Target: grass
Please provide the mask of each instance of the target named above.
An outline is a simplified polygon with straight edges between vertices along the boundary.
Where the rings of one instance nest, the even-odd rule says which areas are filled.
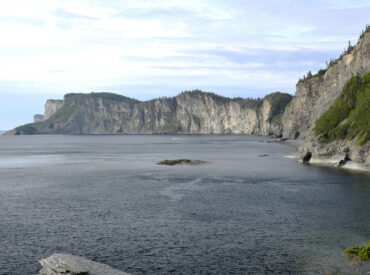
[[[337,140],[351,140],[357,137],[357,145],[362,145],[370,139],[370,72],[362,76],[355,76],[348,80],[341,94],[330,109],[320,116],[320,118],[316,121],[314,129],[316,136],[318,136],[321,143],[328,143]]]
[[[361,263],[370,259],[370,241],[367,241],[365,245],[362,247],[359,246],[347,248],[343,250],[342,255],[345,255],[350,264],[358,266],[358,270],[360,274],[362,274],[361,269]]]

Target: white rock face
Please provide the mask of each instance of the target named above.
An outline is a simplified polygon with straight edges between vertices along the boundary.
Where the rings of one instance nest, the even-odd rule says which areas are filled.
[[[358,75],[362,75],[370,71],[370,33],[365,33],[364,37],[357,43],[352,53],[346,55],[334,65],[328,68],[324,75],[315,77],[304,81],[298,82],[295,96],[286,107],[282,118],[283,130],[283,136],[287,138],[299,138],[303,141],[299,149],[301,153],[308,152],[312,152],[313,159],[323,159],[337,154],[342,155],[348,155],[350,159],[370,167],[370,141],[361,146],[356,145],[356,140],[337,140],[327,144],[320,143],[314,133],[313,128],[317,119],[333,105],[342,92],[345,84],[352,76]]]
[[[287,105],[282,118],[282,122],[284,127],[283,132],[283,136],[287,138],[296,138],[303,139],[310,135],[312,127],[318,118],[332,106],[341,93],[346,82],[353,76],[358,75],[362,75],[370,71],[370,33],[365,33],[364,37],[358,43],[352,53],[346,55],[334,65],[328,68],[324,75],[311,78],[311,79],[303,81],[297,83],[295,95],[289,104]]]
[[[282,131],[281,116],[287,103],[292,99],[290,94],[274,93],[267,96],[262,100],[240,99],[233,99],[199,91],[183,92],[174,98],[161,98],[143,102],[130,99],[117,95],[104,93],[94,94],[67,94],[62,101],[48,100],[45,105],[45,123],[37,126],[34,133],[47,134],[246,134],[269,135],[281,135]]]
[[[46,259],[39,260],[43,268],[39,273],[41,275],[103,275],[129,275],[129,274],[118,270],[111,267],[107,265],[89,260],[82,257],[68,254],[54,254]]]
[[[63,105],[64,101],[62,100],[56,100],[50,99],[46,101],[44,108],[44,120],[46,120],[56,113]]]

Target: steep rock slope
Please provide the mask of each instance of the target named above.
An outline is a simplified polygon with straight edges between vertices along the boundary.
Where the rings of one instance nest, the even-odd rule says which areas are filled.
[[[49,101],[45,106],[45,113],[49,113],[44,121],[17,127],[8,134],[116,134],[131,133],[153,134],[174,133],[197,134],[247,134],[270,135],[281,135],[283,127],[280,119],[287,103],[292,99],[291,95],[277,92],[269,95],[262,99],[228,98],[196,90],[191,92],[184,92],[175,97],[169,98],[160,98],[142,102],[122,96],[108,93],[74,94],[67,94],[60,105],[60,101]]]
[[[289,138],[295,138],[304,139],[310,132],[316,120],[326,111],[330,108],[343,90],[345,83],[353,76],[358,75],[362,75],[370,71],[370,32],[366,32],[358,42],[351,53],[345,55],[323,73],[306,80],[300,81],[297,83],[295,96],[286,108],[282,120],[284,127],[283,136]]]
[[[298,150],[304,154],[310,152],[315,159],[327,159],[335,155],[346,156],[354,160],[369,166],[370,164],[369,142],[358,143],[358,136],[353,137],[338,137],[330,142],[326,142],[319,138],[318,134],[314,132],[314,127],[319,118],[333,106],[340,96],[349,80],[355,76],[363,76],[370,71],[370,27],[363,33],[355,47],[348,53],[343,55],[337,60],[333,61],[331,65],[325,70],[320,71],[317,75],[298,82],[296,93],[292,100],[286,107],[282,118],[283,128],[283,136],[289,138],[301,139],[303,142]],[[362,119],[369,121],[369,117]],[[363,116],[367,114],[362,113]]]
[[[322,114],[316,122],[312,132],[305,140],[301,149],[302,152],[311,152],[315,158],[324,158],[335,155],[342,155],[348,160],[355,160],[366,165],[370,165],[370,72],[361,76],[354,76],[347,82],[341,94],[329,110]]]

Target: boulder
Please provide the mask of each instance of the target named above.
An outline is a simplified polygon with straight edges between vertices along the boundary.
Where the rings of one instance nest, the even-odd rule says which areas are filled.
[[[129,275],[129,274],[118,270],[104,264],[92,261],[82,257],[68,254],[53,254],[53,255],[45,259],[40,260],[40,264],[43,266],[42,270],[38,273],[41,275],[104,275]]]

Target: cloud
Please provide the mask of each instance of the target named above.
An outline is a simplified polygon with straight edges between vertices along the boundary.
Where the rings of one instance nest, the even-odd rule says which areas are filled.
[[[350,38],[354,43],[365,24],[369,24],[370,1],[324,0],[296,1],[218,0],[124,0],[94,0],[90,1],[38,0],[4,0],[0,14],[0,32],[2,36],[0,42],[0,94],[5,95],[13,93],[46,94],[62,94],[69,92],[111,91],[133,96],[139,95],[141,99],[174,95],[182,90],[199,88],[230,96],[258,96],[276,90],[294,92],[297,79],[309,70],[316,71],[325,66],[325,61],[338,56]]]
[[[36,18],[28,17],[10,16],[0,16],[0,22],[11,23],[27,25],[41,26],[45,24],[46,22],[45,20]]]
[[[84,15],[76,13],[71,12],[61,8],[59,8],[55,10],[55,15],[59,18],[74,20],[97,20],[98,18],[91,16]]]

